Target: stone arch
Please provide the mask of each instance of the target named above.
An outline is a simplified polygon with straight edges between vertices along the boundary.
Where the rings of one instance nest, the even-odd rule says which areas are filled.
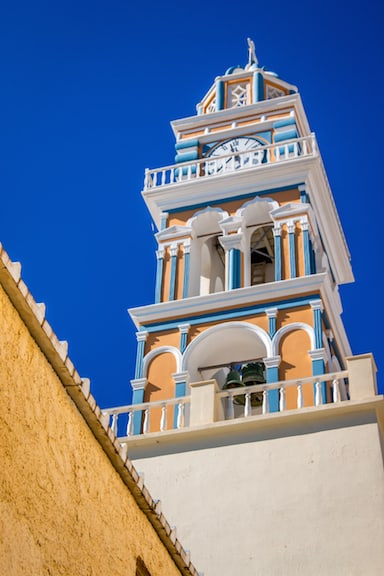
[[[182,366],[182,371],[188,371],[190,382],[215,378],[222,387],[231,362],[244,362],[272,356],[272,344],[269,335],[259,326],[246,322],[234,321],[219,324],[207,329],[196,337],[189,345],[184,352]]]

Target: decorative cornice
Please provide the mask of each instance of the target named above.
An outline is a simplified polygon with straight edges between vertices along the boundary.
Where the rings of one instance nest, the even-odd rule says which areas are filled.
[[[232,234],[225,236],[220,236],[219,239],[220,244],[221,244],[225,251],[227,251],[233,249],[241,249],[241,245],[243,237],[244,236],[240,233],[236,233],[238,234]]]
[[[132,388],[133,391],[145,390],[147,383],[147,378],[141,378],[137,379],[133,379],[130,381]]]
[[[314,350],[308,351],[308,353],[312,360],[313,361],[317,360],[321,360],[326,361],[327,357],[326,353],[324,348],[320,348]]]
[[[269,308],[265,310],[265,312],[268,318],[276,318],[278,313],[278,308],[276,307],[272,307],[274,308]]]
[[[137,342],[141,342],[143,341],[145,342],[148,336],[148,332],[144,330],[143,330],[136,332],[136,338]]]
[[[281,359],[280,355],[275,355],[277,356],[267,358],[263,358],[263,361],[266,368],[278,368],[280,364],[281,360]]]

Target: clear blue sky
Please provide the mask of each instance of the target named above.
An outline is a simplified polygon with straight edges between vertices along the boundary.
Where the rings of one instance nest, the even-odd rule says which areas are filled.
[[[215,78],[230,66],[247,62],[247,37],[254,39],[259,62],[299,88],[312,130],[316,133],[351,254],[356,283],[341,288],[344,321],[354,354],[373,352],[379,369],[383,369],[382,338],[382,282],[378,279],[382,267],[383,151],[383,16],[381,2],[322,1],[224,2],[215,0],[206,3],[107,1],[4,1],[0,9],[0,119],[1,187],[0,240],[13,260],[21,261],[23,277],[37,301],[47,304],[47,318],[60,339],[69,341],[69,354],[81,376],[91,378],[91,391],[102,407],[129,402],[136,350],[135,328],[127,313],[127,308],[154,302],[155,247],[150,218],[141,196],[144,170],[173,163],[174,143],[169,121],[196,113],[194,108]]]

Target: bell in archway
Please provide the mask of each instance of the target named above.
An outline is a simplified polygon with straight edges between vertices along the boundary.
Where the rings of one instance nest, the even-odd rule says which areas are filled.
[[[242,381],[245,386],[250,386],[255,385],[262,384],[266,382],[264,374],[264,362],[250,362],[242,367]],[[261,406],[263,399],[263,393],[261,392],[251,393],[251,406],[254,407]]]
[[[227,374],[225,383],[223,387],[224,390],[244,386],[244,384],[242,381],[240,372],[234,368],[231,368],[228,374]]]

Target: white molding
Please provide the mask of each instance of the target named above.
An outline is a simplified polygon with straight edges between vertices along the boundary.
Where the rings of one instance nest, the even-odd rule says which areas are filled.
[[[143,361],[143,373],[147,374],[148,367],[150,363],[156,356],[167,353],[171,353],[175,357],[176,361],[176,368],[178,373],[180,370],[182,359],[182,355],[180,351],[176,347],[172,346],[160,346],[160,347],[152,349],[148,354],[144,356]]]
[[[147,383],[147,378],[141,378],[137,379],[133,379],[130,381],[131,385],[133,391],[145,390]]]
[[[308,352],[312,360],[323,360],[325,363],[327,359],[327,357],[326,352],[324,348],[320,348],[318,349],[312,350]]]
[[[296,322],[289,324],[282,327],[276,332],[272,339],[273,352],[276,356],[278,354],[279,346],[280,341],[283,336],[292,331],[298,330],[302,330],[306,332],[310,339],[310,350],[315,348],[315,336],[313,327],[305,323],[301,322]]]

